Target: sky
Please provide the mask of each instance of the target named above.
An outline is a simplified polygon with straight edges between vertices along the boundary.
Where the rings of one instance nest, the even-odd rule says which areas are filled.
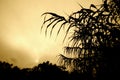
[[[61,53],[63,53],[63,48],[66,44],[67,43],[62,43],[63,39],[63,36],[65,33],[63,30],[56,39],[56,30],[54,30],[54,32],[52,36],[51,37],[47,36],[45,36],[45,32],[40,30],[41,27],[43,22],[43,18],[41,15],[45,12],[54,12],[61,15],[65,16],[71,14],[71,13],[80,9],[80,7],[78,4],[78,3],[82,5],[83,7],[87,7],[91,4],[100,4],[102,0],[0,0],[0,60],[2,61],[6,61],[22,68],[31,67],[32,67],[38,64],[39,63],[49,60],[50,62],[55,63],[57,62],[58,56]]]

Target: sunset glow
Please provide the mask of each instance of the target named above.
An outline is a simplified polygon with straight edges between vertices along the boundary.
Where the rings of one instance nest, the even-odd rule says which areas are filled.
[[[0,0],[0,60],[10,62],[21,67],[31,67],[41,62],[48,60],[56,64],[57,58],[56,56],[63,52],[64,51],[62,51],[65,44],[62,43],[63,36],[62,35],[58,36],[57,40],[56,41],[56,36],[54,33],[51,37],[45,35],[44,31],[40,32],[40,29],[43,22],[43,17],[40,16],[45,12],[53,12],[57,13],[61,15],[66,15],[71,14],[71,13],[80,9],[80,6],[77,4],[79,3],[87,8],[91,3],[100,4],[102,0],[85,0],[87,1],[81,0],[39,0]],[[63,34],[65,33],[60,33]]]

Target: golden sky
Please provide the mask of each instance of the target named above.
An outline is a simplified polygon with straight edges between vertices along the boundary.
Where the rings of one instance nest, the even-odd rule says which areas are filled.
[[[46,60],[50,60],[51,62],[56,63],[57,59],[57,55],[58,55],[63,52],[63,48],[65,44],[62,44],[63,37],[61,36],[65,33],[63,31],[57,38],[57,40],[55,40],[56,34],[55,36],[55,32],[50,39],[49,36],[45,37],[44,31],[40,32],[40,28],[43,21],[43,17],[40,16],[45,12],[53,12],[63,15],[71,14],[71,13],[80,9],[80,6],[76,3],[80,3],[82,6],[87,7],[92,3],[93,4],[100,4],[102,0],[0,0],[0,60],[5,61],[7,61],[16,65],[23,68],[24,67],[31,67],[35,65],[40,62],[42,62]]]

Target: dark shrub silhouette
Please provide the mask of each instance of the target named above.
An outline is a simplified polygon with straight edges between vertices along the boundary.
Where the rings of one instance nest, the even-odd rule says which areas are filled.
[[[4,80],[7,79],[6,80],[10,78],[10,76],[12,64],[11,64],[4,62],[0,62],[0,80]],[[6,76],[7,76],[8,77],[6,77]]]
[[[47,79],[54,80],[59,80],[57,79],[62,80],[73,80],[71,79],[70,78],[69,73],[66,71],[64,69],[64,72],[62,68],[61,70],[61,66],[57,66],[56,64],[53,64],[48,61],[46,62],[41,63],[36,66],[32,68],[26,68],[20,69],[20,68],[16,66],[11,66],[13,65],[6,62],[0,62],[0,80],[49,80]]]
[[[61,67],[58,66],[54,64],[54,65],[48,61],[46,62],[41,63],[43,64],[39,64],[39,65],[34,67],[33,70],[35,76],[38,75],[40,75],[38,77],[45,80],[48,79],[55,80],[59,79],[62,80],[67,80],[67,79],[66,75],[67,77],[68,72],[66,71],[62,71]],[[39,77],[40,76],[42,77]],[[66,76],[66,79],[65,78]]]

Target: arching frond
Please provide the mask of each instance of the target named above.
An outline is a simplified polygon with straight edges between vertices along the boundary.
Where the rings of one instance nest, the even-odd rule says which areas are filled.
[[[43,25],[47,24],[46,29],[46,34],[49,27],[51,27],[50,34],[51,35],[53,31],[54,28],[57,27],[57,24],[61,24],[60,25],[58,29],[57,35],[60,33],[61,29],[62,28],[66,26],[66,32],[64,36],[65,36],[63,41],[65,40],[71,30],[72,30],[71,34],[69,38],[68,46],[64,48],[64,55],[61,54],[60,55],[59,60],[60,64],[64,64],[66,66],[74,66],[74,68],[79,70],[82,72],[92,71],[94,69],[98,69],[97,65],[99,68],[105,66],[101,64],[103,64],[105,59],[109,57],[105,53],[110,51],[106,49],[108,48],[112,49],[112,48],[117,46],[118,47],[117,43],[118,43],[120,47],[120,10],[119,6],[120,0],[112,1],[114,0],[103,0],[103,4],[101,4],[98,6],[91,4],[89,8],[85,8],[81,7],[81,9],[73,13],[66,19],[66,18],[55,13],[48,12],[44,13],[45,17],[44,20]],[[49,17],[47,20],[47,15],[49,15]],[[65,54],[66,54],[68,55],[65,56]],[[119,3],[116,3],[117,2]],[[43,29],[43,26],[42,27]],[[72,56],[69,56],[70,55]]]
[[[46,13],[42,14],[43,17],[45,15],[45,18],[47,15],[52,16],[51,17],[47,19],[46,20],[44,19],[44,21],[43,24],[41,28],[43,28],[44,25],[47,24],[47,26],[45,32],[47,34],[47,31],[49,27],[51,27],[52,24],[52,27],[50,32],[50,36],[52,34],[52,32],[55,27],[59,23],[61,23],[62,24],[61,27],[59,29],[57,34],[59,34],[59,32],[64,25],[67,24],[68,21],[63,16],[58,15],[54,13],[51,13],[51,12],[46,12]],[[47,24],[48,23],[48,24]]]

